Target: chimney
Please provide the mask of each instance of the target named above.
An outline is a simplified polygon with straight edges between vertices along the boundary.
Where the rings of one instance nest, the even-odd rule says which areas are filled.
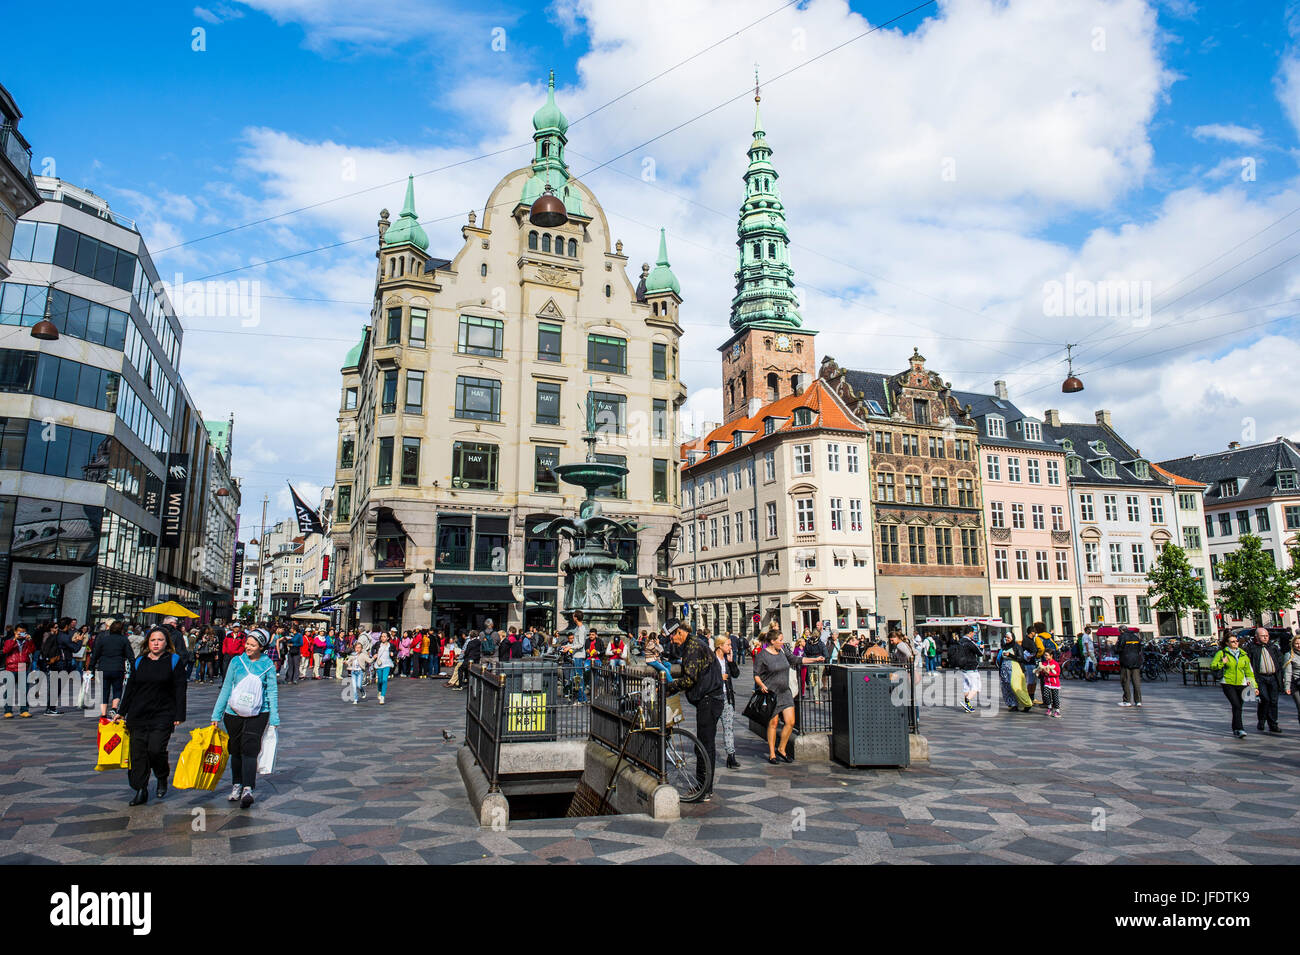
[[[1102,425],[1108,428],[1112,428],[1110,411],[1102,409],[1095,412],[1095,420],[1098,425]]]
[[[999,380],[994,382],[995,394],[998,399],[1005,400],[1009,400],[1007,385],[1005,380]]]
[[[1240,446],[1239,442],[1234,440],[1228,443],[1228,450],[1233,451],[1237,450]]]
[[[1047,409],[1043,414],[1045,423],[1051,427],[1060,427],[1061,423],[1060,414],[1059,410],[1055,409]]]
[[[747,417],[752,418],[757,415],[762,406],[762,403],[760,399],[756,397],[749,398],[747,409]]]

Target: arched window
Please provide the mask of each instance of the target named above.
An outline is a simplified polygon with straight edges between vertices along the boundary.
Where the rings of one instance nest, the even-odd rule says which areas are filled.
[[[748,401],[748,394],[747,379],[746,375],[742,373],[739,379],[741,390],[741,397],[742,401]]]
[[[772,338],[768,337],[764,339],[764,344],[765,350],[771,351],[772,346]]]
[[[404,276],[405,270],[405,258],[403,257],[398,259],[399,265],[399,277]]]
[[[775,243],[769,241],[768,248],[768,258],[775,259],[776,257],[776,248]]]
[[[790,375],[790,384],[791,392],[797,394],[798,392],[798,374]]]
[[[795,352],[800,355],[802,351],[802,341],[796,340],[794,344]]]
[[[541,156],[544,158],[549,157],[549,149],[550,143],[547,141],[543,141],[541,144]]]
[[[577,257],[578,249],[576,239],[570,238],[568,241],[568,255],[571,257]]]
[[[396,275],[396,262],[395,258],[389,260],[389,277],[391,278]]]
[[[735,382],[733,381],[727,384],[727,401],[729,408],[735,405]]]
[[[768,374],[767,378],[768,394],[768,402],[776,401],[779,397],[779,379],[777,374],[773,372]]]
[[[530,231],[528,238],[528,249],[535,252],[538,248],[539,237],[537,231]]]
[[[541,252],[550,253],[552,249],[552,239],[550,233],[542,234],[542,247]]]
[[[608,283],[605,287],[605,296],[607,299],[612,297],[612,287]]]
[[[488,276],[488,267],[486,263],[482,263],[480,270],[482,278]]]
[[[656,303],[652,303],[652,314],[656,316],[659,314],[659,306],[658,302],[654,302]]]
[[[753,242],[753,257],[756,259],[761,259],[761,251],[762,247],[760,242]]]

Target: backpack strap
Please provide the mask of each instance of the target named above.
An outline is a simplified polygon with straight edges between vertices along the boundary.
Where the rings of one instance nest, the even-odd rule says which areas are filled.
[[[171,656],[171,667],[173,671],[175,669],[179,661],[179,655],[174,653]]]

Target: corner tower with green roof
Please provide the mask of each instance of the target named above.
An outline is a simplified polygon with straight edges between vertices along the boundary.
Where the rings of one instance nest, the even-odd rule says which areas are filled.
[[[724,415],[726,422],[745,416],[752,399],[765,403],[786,397],[810,383],[815,371],[813,331],[802,326],[789,252],[790,243],[783,205],[777,185],[779,175],[771,161],[772,148],[767,144],[759,107],[761,97],[756,86],[755,96],[756,110],[748,166],[744,174],[745,190],[738,221],[738,265],[730,322],[734,334],[719,348],[723,355]]]
[[[577,190],[568,188],[570,176],[564,156],[564,149],[567,143],[568,121],[555,102],[554,70],[549,73],[547,100],[533,116],[535,150],[532,164],[533,176],[526,181],[520,200],[529,206],[542,195],[548,183],[555,194],[565,203],[566,211],[571,215],[584,216],[581,198]]]

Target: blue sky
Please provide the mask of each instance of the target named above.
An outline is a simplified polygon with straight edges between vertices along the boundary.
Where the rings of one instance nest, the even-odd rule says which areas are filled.
[[[960,387],[987,389],[1000,376],[1034,413],[1050,405],[1079,420],[1105,405],[1132,442],[1164,456],[1217,448],[1253,424],[1261,437],[1300,431],[1297,409],[1279,406],[1256,380],[1300,354],[1295,324],[1285,321],[1296,270],[1275,265],[1300,249],[1300,216],[1263,230],[1300,204],[1295,158],[1300,104],[1294,10],[1282,4],[1140,0],[947,0],[765,87],[764,114],[789,216],[806,322],[819,329],[818,352],[859,367],[897,369],[915,344]],[[4,82],[18,101],[36,165],[105,196],[118,212],[137,219],[163,276],[224,274],[261,282],[261,322],[254,328],[207,317],[188,319],[181,369],[205,416],[236,414],[235,471],[245,477],[244,528],[255,522],[265,492],[277,517],[291,514],[283,479],[313,490],[331,479],[339,363],[367,317],[372,278],[371,239],[251,270],[250,263],[372,234],[379,207],[400,208],[401,187],[375,190],[201,243],[194,238],[526,141],[549,66],[557,70],[559,104],[572,119],[711,44],[716,48],[571,129],[570,158],[579,173],[742,91],[757,59],[769,77],[915,5],[903,2],[708,5],[666,2],[644,9],[587,0],[520,6],[498,3],[393,10],[327,0],[260,0],[165,8],[66,3],[53,30],[48,13],[30,5],[7,12],[13,34],[33,41],[10,46]],[[686,332],[709,346],[684,373],[699,422],[718,415],[718,369],[711,350],[723,338],[734,253],[734,221],[753,105],[742,101],[657,141],[588,178],[637,263],[653,256],[658,226],[669,228],[671,258],[684,286]],[[456,253],[462,218],[525,153],[521,150],[418,179],[417,206],[438,256]],[[1151,325],[1065,324],[1043,314],[1044,284],[1067,274],[1083,280],[1148,282],[1156,295]],[[1065,400],[1056,387],[1064,341],[1082,341],[1077,366],[1091,372],[1084,395]],[[1205,448],[1178,443],[1185,433],[1202,433]],[[939,164],[954,161],[955,182],[941,181]],[[773,16],[722,43],[717,42],[770,11]],[[204,29],[204,51],[192,50],[194,28]],[[648,157],[657,171],[651,184],[640,175]]]

